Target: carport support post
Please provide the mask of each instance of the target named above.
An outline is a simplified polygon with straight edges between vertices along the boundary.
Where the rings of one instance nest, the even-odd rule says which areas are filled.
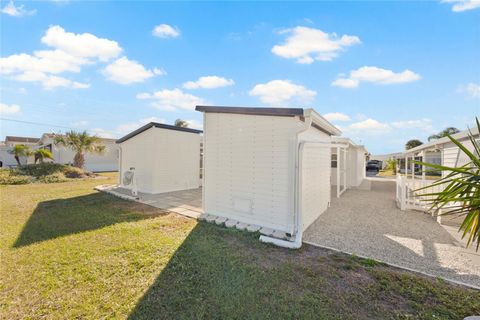
[[[422,165],[422,182],[425,181],[426,175],[425,171],[425,167],[426,166]],[[422,150],[421,155],[423,164],[424,162],[425,164],[425,154],[426,154],[425,150]]]
[[[338,199],[340,196],[340,163],[340,149],[339,147],[335,148],[337,149],[337,193],[336,195]]]
[[[346,154],[347,156],[347,150],[345,147],[343,150],[343,169],[344,177],[343,175],[344,187],[345,188],[344,191],[347,187],[347,159]]]
[[[414,165],[415,157],[415,153],[412,154],[411,169],[412,179],[415,179],[415,163]]]

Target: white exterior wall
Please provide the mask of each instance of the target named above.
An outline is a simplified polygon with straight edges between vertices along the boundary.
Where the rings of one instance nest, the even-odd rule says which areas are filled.
[[[331,150],[330,146],[323,146],[319,144],[312,144],[306,143],[303,150],[302,163],[302,183],[301,187],[302,203],[302,226],[304,231],[309,226],[328,208],[331,197],[330,174]],[[330,140],[329,136],[325,135],[324,140]]]
[[[450,167],[458,167],[462,166],[471,161],[470,158],[453,143],[450,142],[443,145],[443,165]],[[462,143],[469,151],[474,152],[474,147],[471,142],[472,141],[467,140],[463,140]]]
[[[106,140],[101,143],[106,146],[104,153],[98,154],[87,153],[85,156],[85,169],[89,171],[95,172],[118,171],[118,160],[119,154],[118,147],[113,140]],[[54,158],[54,162],[62,164],[72,164],[75,155],[74,151],[68,148],[54,144],[53,138],[49,137],[45,137],[41,142],[43,146],[51,144],[52,146],[52,154]]]
[[[288,232],[293,232],[294,196],[295,175],[294,174],[296,133],[304,123],[293,117],[280,117],[218,113],[204,113],[205,140],[204,151],[204,199],[203,204],[205,212],[211,214]]]
[[[347,162],[346,171],[347,179],[347,187],[358,187],[362,182],[365,177],[366,164],[364,150],[360,148],[349,146],[347,149],[347,156],[346,154]],[[335,186],[337,185],[337,168],[331,168],[331,184]],[[341,165],[339,161],[343,161],[343,157],[339,157],[342,159],[337,159],[337,166]],[[336,154],[336,148],[333,148],[331,153]]]
[[[138,191],[146,193],[158,193],[199,188],[200,162],[200,147],[201,137],[199,134],[153,127],[121,143],[120,168],[120,174],[123,179],[123,173],[133,167],[135,168],[135,174],[137,182]]]
[[[305,124],[296,117],[288,117],[217,113],[208,113],[204,115],[205,140],[204,167],[205,177],[203,190],[204,194],[203,206],[206,213],[278,230],[290,233],[294,232],[295,160],[297,151],[296,136]],[[322,148],[322,152],[318,152],[318,147],[306,146],[303,187],[303,223],[305,228],[319,216],[328,206],[330,199],[330,153],[329,148]],[[321,141],[330,142],[330,136],[312,128],[298,136],[300,141]]]
[[[2,164],[3,168],[14,167],[18,165],[14,157],[14,155],[7,152],[13,148],[9,146],[0,146],[0,161],[2,161]],[[27,164],[27,157],[20,157],[20,160],[21,164]]]

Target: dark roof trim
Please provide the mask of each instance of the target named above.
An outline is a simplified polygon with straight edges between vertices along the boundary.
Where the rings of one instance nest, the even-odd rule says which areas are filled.
[[[303,116],[305,111],[301,108],[274,108],[252,107],[237,107],[215,106],[196,106],[195,110],[203,112],[222,113],[244,114],[255,115],[278,116]]]
[[[32,143],[37,143],[40,139],[41,138],[26,137],[10,136],[6,136],[5,141],[19,142]]]
[[[121,143],[147,130],[153,127],[164,129],[193,133],[198,134],[204,132],[201,130],[193,129],[164,124],[153,122],[151,122],[147,124],[136,130],[117,140],[116,143]]]

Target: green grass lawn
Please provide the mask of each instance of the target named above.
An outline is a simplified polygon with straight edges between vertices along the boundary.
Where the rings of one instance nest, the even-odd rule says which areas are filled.
[[[126,319],[178,319],[201,318],[273,319],[290,318],[335,319],[462,319],[465,315],[480,314],[480,292],[449,284],[444,281],[421,276],[366,260],[305,245],[300,251],[288,250],[259,243],[257,235],[207,224],[145,206],[125,201],[93,191],[96,184],[114,183],[114,176],[109,174],[109,180],[89,180],[50,184],[37,184],[14,186],[1,186],[1,250],[0,319]]]

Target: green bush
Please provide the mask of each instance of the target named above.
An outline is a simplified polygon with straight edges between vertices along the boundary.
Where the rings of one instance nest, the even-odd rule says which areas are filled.
[[[83,178],[87,177],[87,175],[85,171],[79,168],[71,166],[65,166],[64,170],[63,171],[64,175],[68,178]]]
[[[24,184],[36,182],[49,183],[61,182],[68,181],[69,179],[94,177],[96,174],[82,170],[82,169],[66,165],[54,163],[41,163],[37,164],[31,164],[18,167],[14,169],[0,169],[0,184]]]
[[[0,172],[0,184],[5,185],[14,185],[27,184],[32,182],[33,181],[33,177],[21,175],[12,174],[12,171],[8,169],[1,169]]]
[[[19,173],[17,174],[33,176],[37,178],[44,176],[50,175],[59,172],[64,172],[66,166],[61,164],[53,163],[48,163],[32,164],[21,166],[15,169]]]
[[[64,174],[60,172],[59,172],[48,175],[39,177],[37,180],[38,182],[45,183],[55,183],[68,181],[68,179],[66,179]]]

